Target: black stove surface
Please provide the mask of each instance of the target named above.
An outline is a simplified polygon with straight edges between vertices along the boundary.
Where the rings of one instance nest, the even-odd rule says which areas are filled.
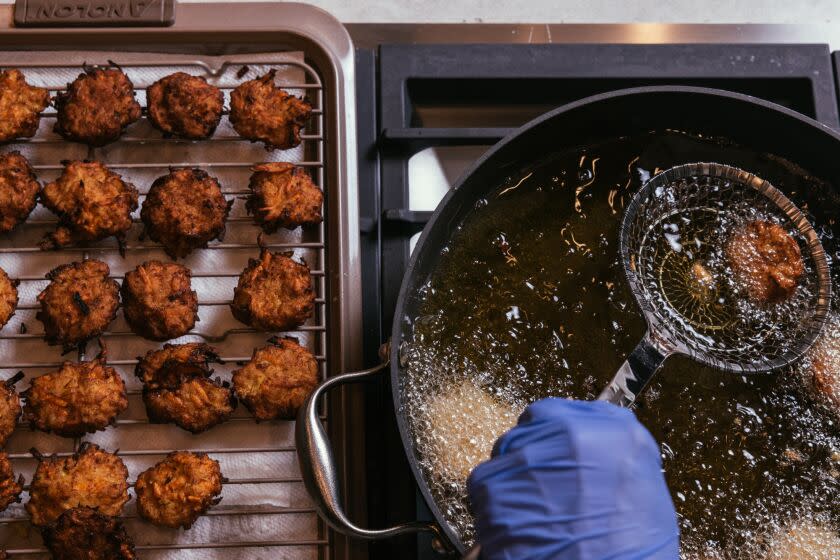
[[[718,88],[752,95],[789,107],[834,128],[839,128],[836,73],[840,75],[840,52],[832,56],[827,45],[710,45],[547,45],[381,45],[378,50],[357,50],[357,82],[360,166],[359,170],[364,314],[365,358],[368,364],[376,363],[379,344],[389,337],[394,308],[410,253],[410,238],[422,229],[431,212],[410,209],[409,158],[429,147],[492,145],[517,127],[548,110],[597,93],[644,85],[689,85]],[[389,386],[385,383],[366,388],[366,458],[368,525],[379,528],[414,519],[426,519],[430,516],[412,478],[396,425]],[[369,545],[371,559],[435,559],[428,536],[401,538]]]

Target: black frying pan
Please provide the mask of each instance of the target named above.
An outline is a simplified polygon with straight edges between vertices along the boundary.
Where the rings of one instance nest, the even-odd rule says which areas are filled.
[[[588,144],[607,138],[642,133],[653,130],[674,129],[727,138],[756,152],[776,154],[794,162],[830,183],[840,185],[840,135],[835,131],[807,117],[778,105],[744,95],[704,88],[661,86],[622,90],[591,97],[566,105],[528,123],[494,146],[467,171],[439,205],[422,233],[404,276],[392,327],[391,348],[399,348],[401,342],[413,338],[404,319],[417,317],[418,291],[438,264],[441,248],[447,244],[454,230],[474,208],[476,202],[498,186],[503,177],[516,176],[537,163],[546,153]],[[389,365],[395,410],[400,411],[400,382],[403,372],[398,351],[392,351],[389,360],[369,370],[339,375],[328,380],[315,390],[300,412],[296,430],[297,447],[305,484],[321,515],[336,530],[359,538],[376,539],[414,531],[433,531],[441,548],[464,553],[465,546],[446,523],[432,496],[415,454],[415,443],[405,418],[398,411],[397,419],[406,453],[419,487],[438,524],[412,523],[381,530],[367,530],[356,526],[344,515],[329,441],[317,415],[317,399],[328,389],[343,382],[363,380],[384,371]]]

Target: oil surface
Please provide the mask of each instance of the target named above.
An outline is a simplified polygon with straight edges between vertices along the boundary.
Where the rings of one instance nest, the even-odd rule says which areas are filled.
[[[468,217],[442,254],[438,267],[423,289],[414,326],[414,339],[404,347],[403,409],[416,436],[418,457],[434,496],[448,521],[468,544],[475,539],[463,481],[440,475],[440,440],[434,447],[428,400],[466,381],[484,389],[504,410],[521,410],[528,402],[551,395],[593,400],[645,332],[645,323],[628,288],[618,253],[618,228],[626,201],[652,174],[675,165],[697,161],[714,161],[744,168],[770,181],[807,213],[832,261],[839,258],[833,215],[840,206],[838,191],[778,157],[754,153],[722,140],[701,138],[673,130],[613,140],[552,156],[524,176],[506,178]],[[836,537],[840,521],[840,413],[812,398],[806,365],[779,373],[744,376],[718,372],[686,358],[671,358],[639,401],[636,413],[660,444],[667,480],[680,518],[683,557],[763,558],[789,527],[816,526]],[[464,431],[478,429],[465,420]],[[460,450],[453,446],[447,451],[457,457]]]

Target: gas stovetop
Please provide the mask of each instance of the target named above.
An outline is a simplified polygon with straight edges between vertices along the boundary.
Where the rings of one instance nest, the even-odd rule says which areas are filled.
[[[719,88],[763,98],[793,109],[834,128],[839,128],[836,69],[840,69],[840,53],[832,54],[828,45],[796,43],[821,38],[839,45],[840,29],[787,26],[696,26],[640,25],[577,26],[509,25],[448,26],[350,25],[357,48],[357,84],[360,164],[359,195],[361,213],[365,356],[368,363],[375,363],[379,344],[388,337],[397,295],[414,241],[440,199],[457,179],[488,147],[525,122],[553,108],[598,93],[635,86],[675,84]],[[410,473],[396,427],[388,387],[367,388],[367,475],[368,483],[369,526],[382,527],[411,519],[430,519]],[[371,558],[435,558],[428,538],[421,536],[370,544]],[[549,43],[559,37],[570,40],[568,44],[521,44],[531,41]],[[456,36],[459,44],[441,44]]]

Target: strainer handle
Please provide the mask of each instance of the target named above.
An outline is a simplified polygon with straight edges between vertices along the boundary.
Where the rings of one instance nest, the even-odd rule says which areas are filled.
[[[629,355],[607,387],[602,391],[597,400],[603,400],[622,407],[628,408],[632,406],[638,396],[661,366],[665,360],[672,352],[656,343],[649,331]]]

